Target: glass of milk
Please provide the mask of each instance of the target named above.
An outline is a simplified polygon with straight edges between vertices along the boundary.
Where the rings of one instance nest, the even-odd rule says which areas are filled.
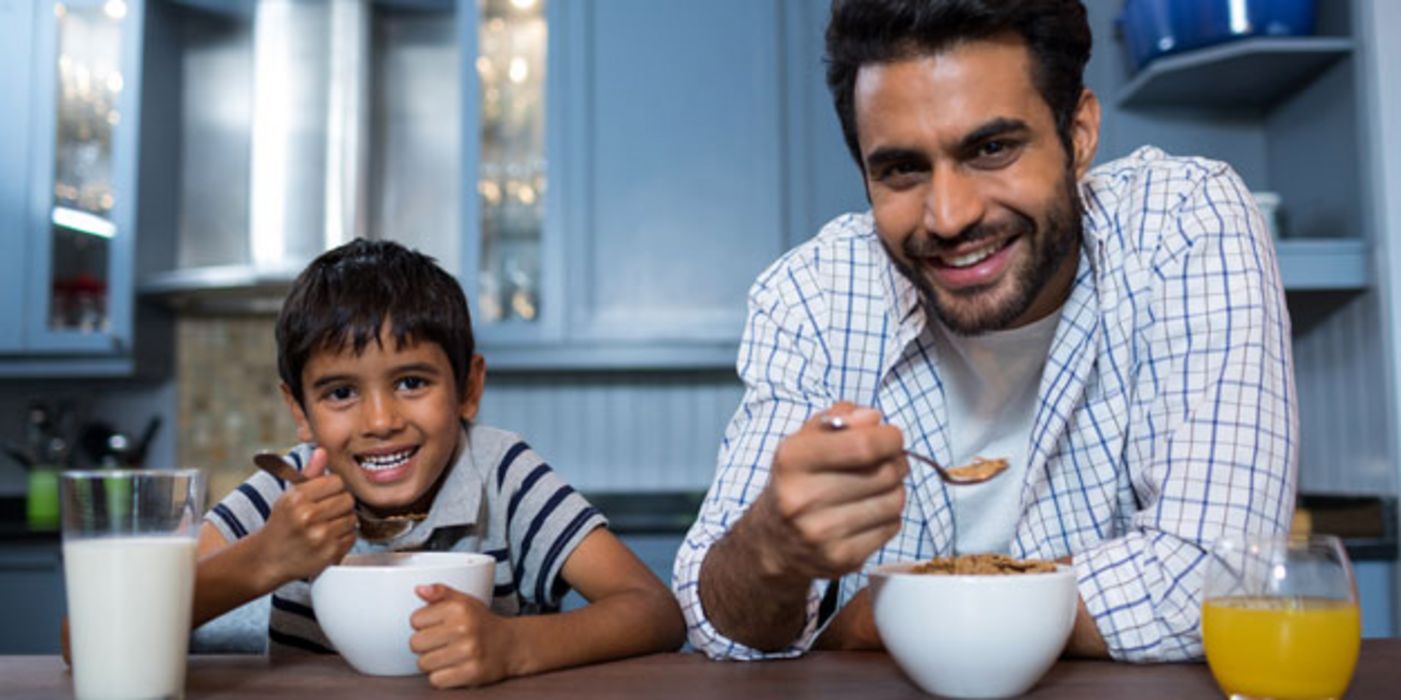
[[[197,470],[115,470],[65,471],[61,483],[63,556],[75,693],[78,699],[183,698],[194,580],[196,539],[204,501],[204,476]]]

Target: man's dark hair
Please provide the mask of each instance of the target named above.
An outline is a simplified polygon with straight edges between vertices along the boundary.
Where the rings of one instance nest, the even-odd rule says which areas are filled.
[[[1072,152],[1069,126],[1083,90],[1083,72],[1091,52],[1091,34],[1081,0],[833,0],[831,17],[826,34],[827,85],[831,91],[847,145],[860,168],[864,171],[854,112],[854,86],[859,69],[866,64],[885,63],[938,53],[963,41],[986,39],[1009,31],[1024,39],[1032,58],[1032,81],[1054,116],[1059,136],[1069,156]]]
[[[438,344],[447,355],[460,396],[465,390],[475,345],[465,296],[458,282],[428,256],[391,241],[357,239],[320,255],[297,277],[279,315],[275,329],[279,375],[299,403],[303,403],[302,371],[314,353],[322,351],[361,353],[370,342],[380,343],[380,332],[387,318],[396,346],[402,348],[406,343],[431,342]]]

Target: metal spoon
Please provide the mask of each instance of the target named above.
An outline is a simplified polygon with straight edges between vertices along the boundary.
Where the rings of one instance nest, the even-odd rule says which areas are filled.
[[[971,464],[947,469],[931,458],[908,449],[903,451],[906,456],[930,466],[944,482],[950,485],[967,485],[985,482],[997,476],[1007,469],[1008,465],[1006,459],[994,459],[990,460],[979,457]],[[822,416],[821,423],[826,429],[838,431],[848,428],[849,424],[842,416]]]
[[[380,542],[392,539],[408,531],[415,521],[423,519],[409,516],[395,516],[381,517],[373,515],[357,499],[355,507],[359,533],[362,538],[371,541]],[[260,452],[254,455],[253,460],[257,467],[275,477],[294,484],[305,484],[309,479],[279,455],[271,452]]]

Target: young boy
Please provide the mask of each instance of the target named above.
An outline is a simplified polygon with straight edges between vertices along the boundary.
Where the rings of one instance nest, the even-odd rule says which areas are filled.
[[[475,353],[466,300],[457,282],[427,257],[392,242],[358,240],[319,256],[296,280],[275,326],[281,391],[304,442],[286,457],[311,480],[297,486],[259,472],[213,507],[201,529],[194,609],[195,626],[270,591],[269,648],[274,655],[293,650],[332,651],[311,610],[309,580],[350,552],[395,550],[480,551],[497,557],[494,597],[489,606],[440,584],[417,590],[425,605],[413,615],[411,646],[434,687],[473,686],[556,668],[680,647],[684,622],[671,592],[604,526],[607,521],[514,434],[474,423],[484,385],[484,359]],[[591,602],[584,609],[553,615],[563,597],[572,586]],[[386,520],[376,526],[356,524],[361,519]]]

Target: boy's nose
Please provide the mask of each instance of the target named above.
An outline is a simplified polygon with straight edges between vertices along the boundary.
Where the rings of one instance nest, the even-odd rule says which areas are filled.
[[[402,426],[402,417],[398,409],[397,404],[392,398],[372,393],[365,402],[364,429],[367,434],[380,435],[394,432]]]

